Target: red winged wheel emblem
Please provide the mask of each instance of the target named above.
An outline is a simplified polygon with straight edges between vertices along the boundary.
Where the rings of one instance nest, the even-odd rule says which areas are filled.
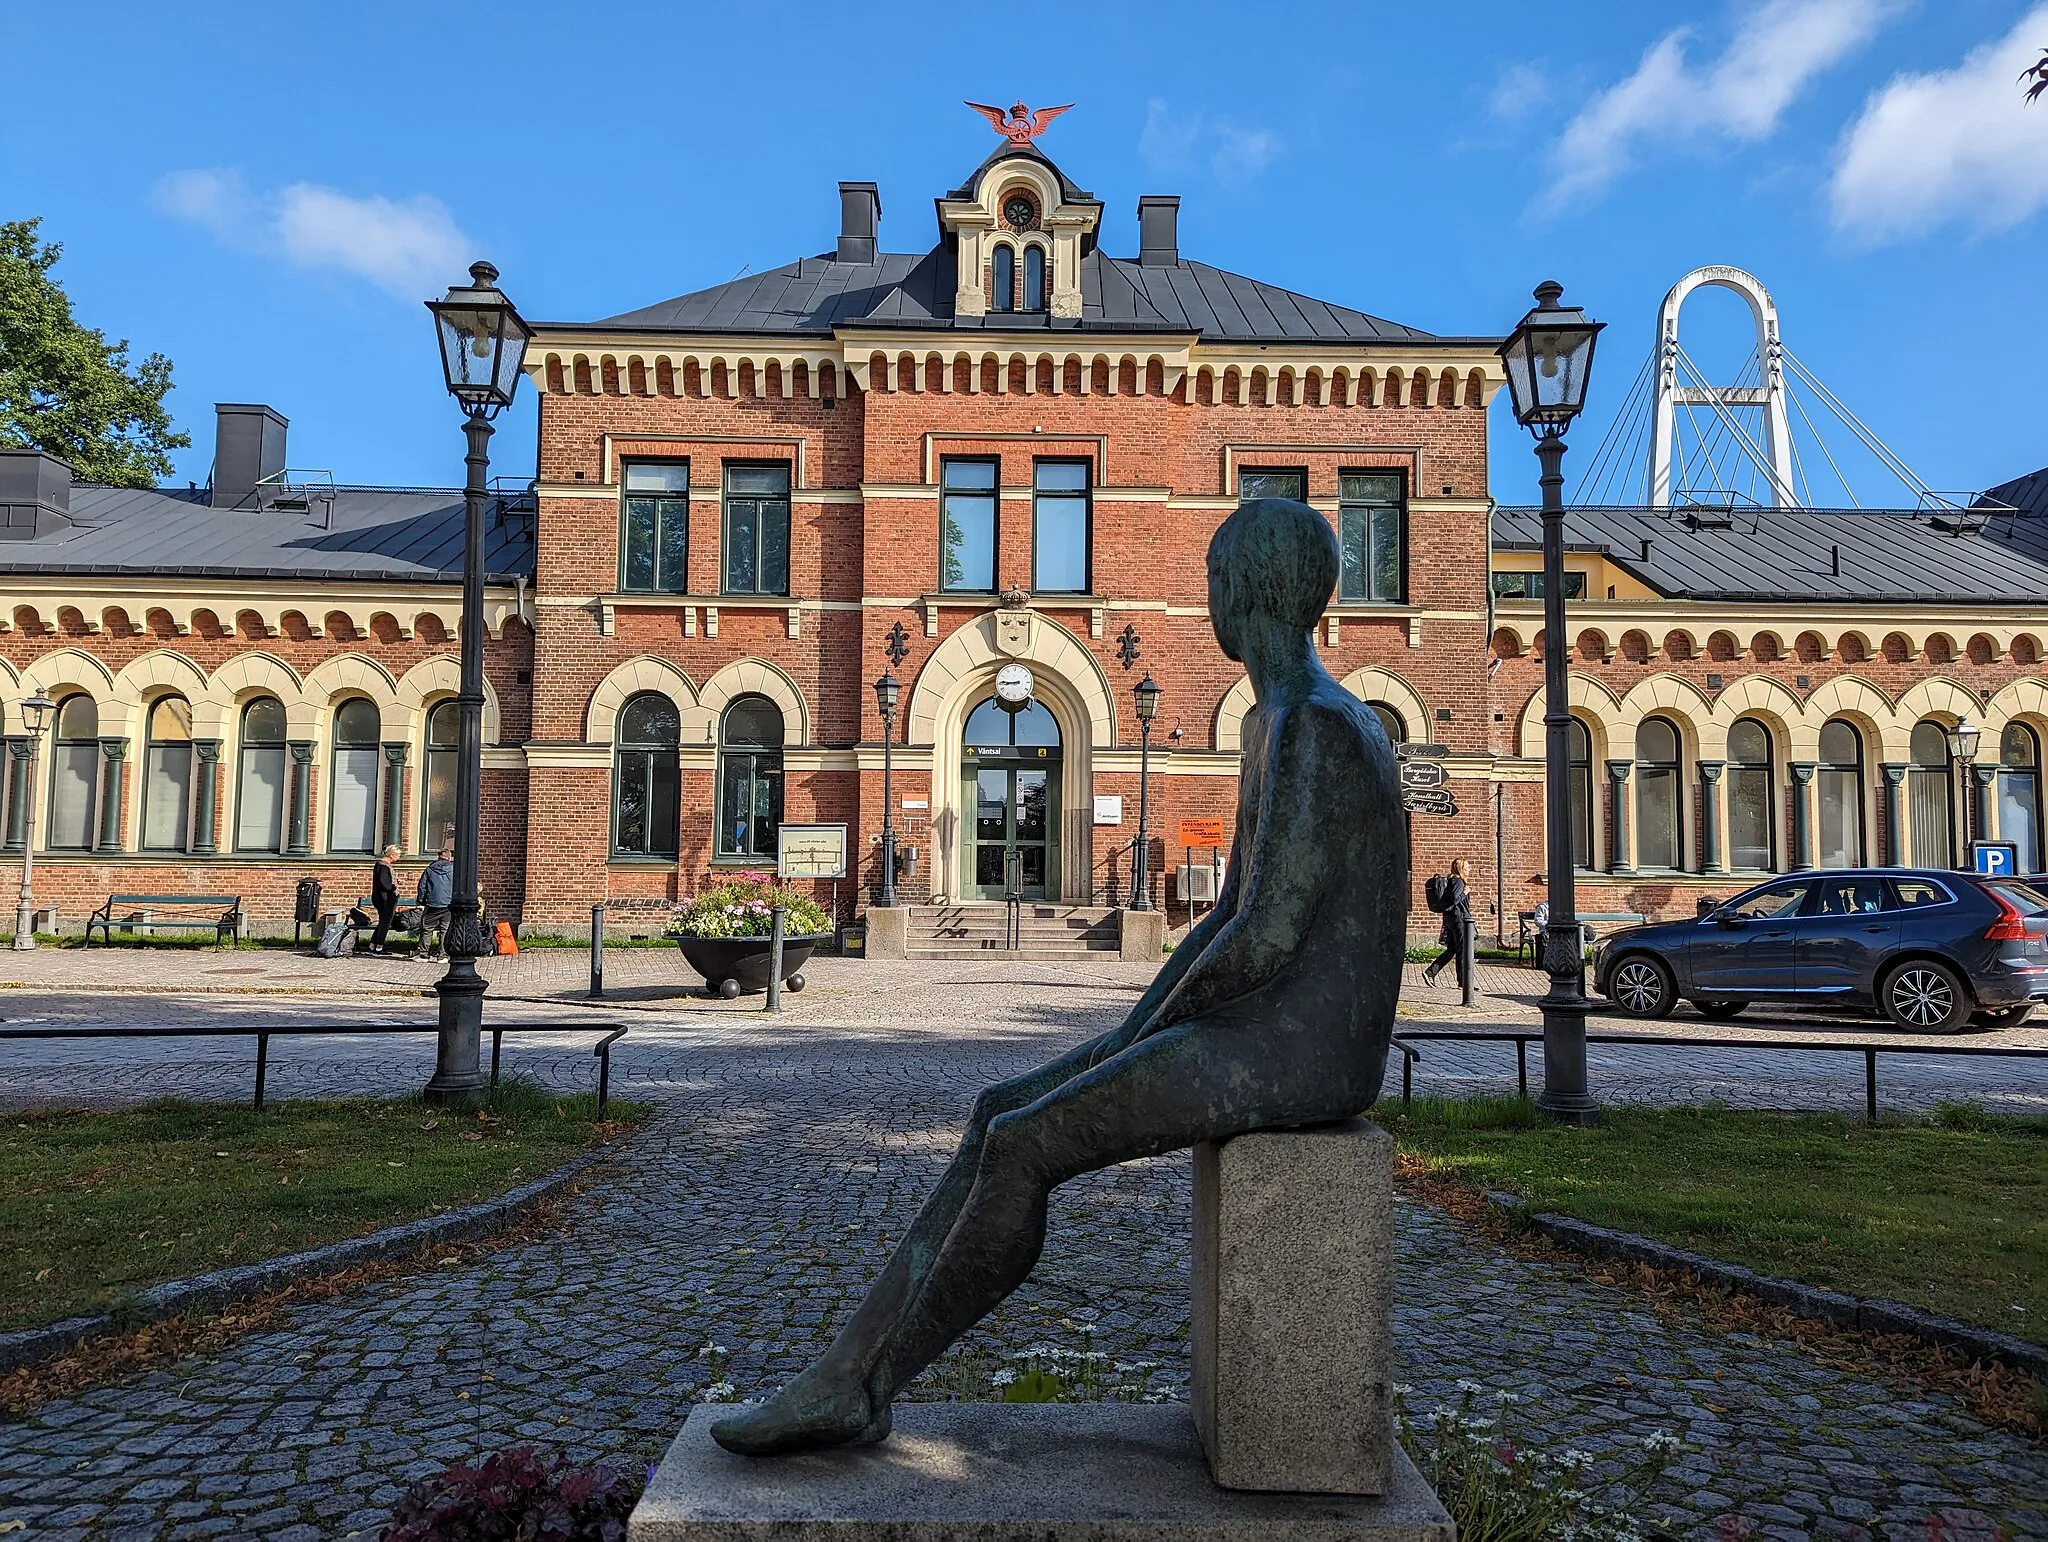
[[[1043,108],[1033,113],[1020,100],[1006,111],[991,105],[969,102],[965,104],[985,117],[993,128],[1013,145],[1023,147],[1042,134],[1053,119],[1070,109],[1074,104]]]

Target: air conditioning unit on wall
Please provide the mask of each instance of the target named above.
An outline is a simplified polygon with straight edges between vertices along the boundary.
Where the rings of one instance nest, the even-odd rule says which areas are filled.
[[[1176,898],[1184,902],[1191,901],[1215,903],[1217,887],[1217,871],[1211,864],[1181,864],[1177,869]]]

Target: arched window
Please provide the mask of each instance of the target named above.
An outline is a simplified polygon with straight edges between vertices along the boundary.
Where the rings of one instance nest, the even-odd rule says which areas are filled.
[[[436,852],[444,841],[452,840],[454,822],[460,715],[459,703],[451,697],[431,708],[426,721],[420,848],[423,852]]]
[[[1368,701],[1366,705],[1376,718],[1391,744],[1397,745],[1406,741],[1408,734],[1404,719],[1396,709],[1382,702]]]
[[[378,847],[377,796],[379,777],[381,718],[376,705],[364,697],[349,698],[336,709],[334,721],[330,805],[329,850],[338,853],[370,853]]]
[[[1679,870],[1682,866],[1681,855],[1682,822],[1680,808],[1681,787],[1680,738],[1676,725],[1664,718],[1645,718],[1637,729],[1636,797],[1637,801],[1637,864],[1638,868]]]
[[[1741,718],[1730,728],[1727,743],[1726,785],[1729,865],[1735,870],[1771,871],[1775,867],[1772,746],[1768,728],[1755,718]]]
[[[773,858],[777,850],[776,832],[782,817],[784,723],[779,707],[763,695],[738,697],[724,712],[720,726],[718,856]]]
[[[978,705],[969,716],[964,730],[963,743],[972,748],[1012,748],[1061,747],[1062,741],[1057,721],[1046,707],[1037,700],[1031,700],[1014,712],[1005,709],[1000,701],[992,697]]]
[[[1910,815],[1912,865],[1925,868],[1948,868],[1954,865],[1953,822],[1953,784],[1945,725],[1928,719],[1914,726],[1909,740],[1908,807]]]
[[[152,705],[147,721],[143,777],[142,848],[153,851],[184,851],[189,849],[192,813],[191,800],[193,753],[191,741],[192,713],[189,702],[181,696],[165,696]]]
[[[54,850],[87,850],[92,848],[100,769],[97,707],[91,696],[79,693],[64,697],[58,708],[52,758],[45,847]]]
[[[1046,307],[1045,262],[1045,250],[1040,246],[1034,244],[1026,247],[1024,254],[1024,285],[1023,308],[1028,311],[1043,311]]]
[[[1572,825],[1573,864],[1580,869],[1589,870],[1594,866],[1593,835],[1594,830],[1592,756],[1590,732],[1582,721],[1574,717],[1568,725],[1569,766],[1569,790]]]
[[[999,244],[994,251],[991,266],[991,311],[1008,312],[1015,308],[1015,252],[1008,244]]]
[[[241,714],[237,767],[235,851],[279,852],[282,848],[286,763],[286,715],[280,701],[268,696],[251,699]]]
[[[2001,734],[1998,782],[1998,838],[2015,844],[2017,871],[2029,874],[2041,872],[2044,866],[2041,842],[2039,744],[2033,730],[2022,723],[2010,723]]]
[[[614,851],[621,856],[675,857],[678,851],[679,757],[680,714],[672,701],[657,693],[644,693],[629,699],[619,715],[614,787]]]
[[[1864,865],[1864,798],[1863,745],[1860,733],[1847,720],[1832,719],[1823,725],[1819,738],[1817,859],[1822,868],[1850,868]]]

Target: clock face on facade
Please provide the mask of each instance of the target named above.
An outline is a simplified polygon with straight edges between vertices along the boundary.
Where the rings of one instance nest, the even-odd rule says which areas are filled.
[[[1012,663],[1003,667],[996,676],[995,687],[997,698],[1004,705],[1013,709],[1022,706],[1031,700],[1034,682],[1031,672],[1024,665]]]
[[[1029,198],[1017,194],[1006,201],[1003,208],[1004,220],[1016,231],[1023,231],[1031,225],[1035,217],[1035,207]]]

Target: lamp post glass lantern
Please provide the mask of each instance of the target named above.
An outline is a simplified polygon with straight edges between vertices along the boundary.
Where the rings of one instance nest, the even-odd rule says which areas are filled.
[[[1964,717],[1945,734],[1950,755],[1960,768],[1961,775],[1956,779],[1962,793],[1962,842],[1957,865],[1959,870],[1970,870],[1975,860],[1971,847],[1981,834],[1982,821],[1978,817],[1978,789],[1974,766],[1983,730]]]
[[[29,752],[21,765],[22,786],[16,791],[25,812],[24,838],[16,924],[13,941],[14,951],[35,950],[32,878],[36,812],[35,785],[41,738],[49,723],[49,716],[58,704],[39,689],[20,703],[21,718],[30,740]]]
[[[884,802],[881,841],[882,872],[878,903],[881,908],[895,907],[896,839],[893,820],[892,755],[894,731],[893,725],[901,686],[891,670],[887,670],[874,683],[875,695],[883,726],[884,766]]]
[[[1541,1003],[1544,1023],[1543,1089],[1536,1100],[1538,1108],[1561,1121],[1588,1122],[1597,1111],[1588,1091],[1585,1031],[1584,955],[1575,901],[1568,660],[1563,553],[1563,433],[1584,406],[1597,337],[1604,324],[1589,320],[1581,309],[1561,306],[1562,285],[1547,280],[1533,291],[1537,303],[1500,348],[1515,419],[1535,434],[1542,496],[1546,772],[1545,843],[1549,914],[1543,945],[1550,986]]]
[[[466,476],[453,888],[446,941],[447,971],[436,987],[440,1000],[436,1070],[425,1091],[430,1102],[463,1103],[478,1100],[487,1093],[488,1077],[481,1064],[480,1041],[485,983],[474,961],[486,951],[478,889],[483,691],[484,522],[491,420],[513,402],[532,331],[496,285],[497,269],[481,260],[470,267],[470,283],[453,286],[442,300],[425,302],[435,320],[446,389],[466,411]]]
[[[1134,688],[1135,710],[1139,721],[1141,737],[1141,774],[1139,820],[1133,868],[1133,895],[1129,909],[1148,912],[1154,908],[1149,896],[1149,840],[1148,831],[1149,737],[1162,692],[1148,672]]]

